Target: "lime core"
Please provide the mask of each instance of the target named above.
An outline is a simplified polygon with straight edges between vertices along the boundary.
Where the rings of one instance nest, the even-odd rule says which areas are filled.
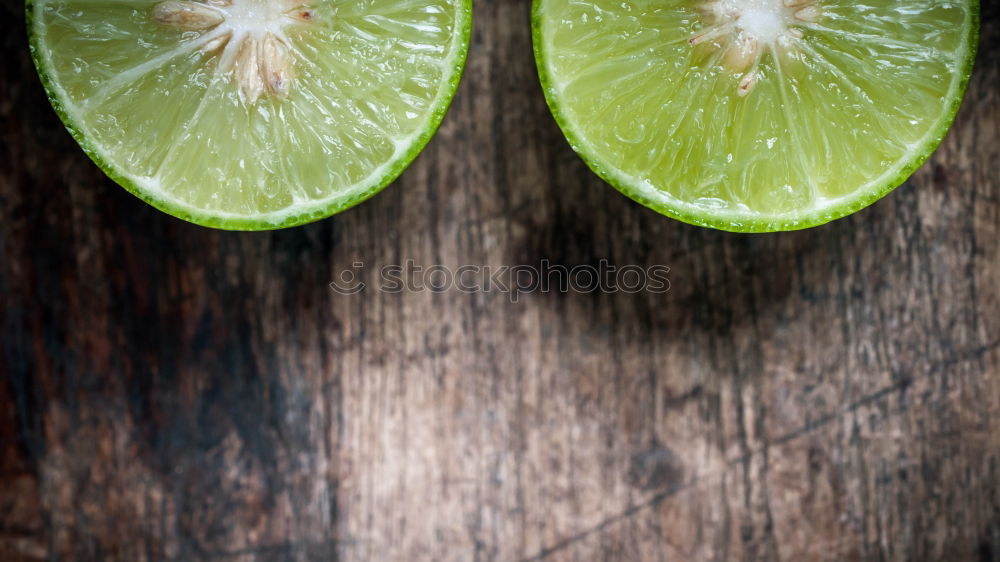
[[[698,9],[704,23],[701,31],[689,40],[692,46],[707,44],[716,49],[723,49],[721,63],[730,70],[742,74],[736,93],[741,96],[749,95],[759,79],[758,68],[762,54],[768,49],[778,51],[794,48],[794,41],[803,39],[803,33],[796,24],[817,22],[821,17],[821,11],[814,0],[716,0],[701,5]]]
[[[275,0],[261,2],[250,0],[214,0],[204,3],[187,0],[166,0],[155,5],[151,11],[151,19],[160,25],[179,31],[210,31],[199,39],[200,49],[206,53],[217,54],[220,58],[215,71],[221,74],[231,73],[238,84],[244,101],[253,105],[264,93],[280,96],[287,95],[291,86],[292,65],[287,38],[284,33],[284,26],[289,23],[309,23],[314,13],[296,0],[287,1]]]

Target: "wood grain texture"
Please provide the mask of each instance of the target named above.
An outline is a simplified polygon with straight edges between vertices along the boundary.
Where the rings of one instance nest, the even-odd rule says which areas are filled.
[[[208,231],[157,213],[106,179],[76,146],[50,109],[28,57],[20,2],[4,0],[0,61],[0,560],[453,561],[1000,560],[1000,10],[984,1],[982,46],[971,88],[955,127],[933,159],[902,188],[868,210],[822,228],[785,235],[739,236],[685,226],[635,205],[593,176],[567,146],[544,105],[530,51],[528,0],[479,0],[467,76],[438,137],[398,182],[373,200],[330,220],[280,233],[244,234]],[[335,294],[327,284],[356,261],[365,263],[361,278],[373,285],[378,267],[412,260],[419,265],[610,264],[671,267],[669,294],[528,294],[515,303],[500,293]]]

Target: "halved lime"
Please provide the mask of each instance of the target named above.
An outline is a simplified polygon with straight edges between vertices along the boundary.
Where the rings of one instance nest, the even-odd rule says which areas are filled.
[[[953,121],[972,69],[979,27],[979,1],[975,0],[534,0],[533,23],[536,60],[549,105],[572,146],[601,177],[632,198],[664,214],[695,224],[733,231],[769,231],[807,228],[839,218],[869,205],[899,185],[931,155]]]
[[[252,230],[288,227],[329,216],[368,198],[399,176],[435,133],[456,90],[468,51],[472,0],[46,0],[29,0],[28,9],[32,54],[53,104],[77,141],[105,172],[133,193],[172,215],[203,225],[227,229]]]

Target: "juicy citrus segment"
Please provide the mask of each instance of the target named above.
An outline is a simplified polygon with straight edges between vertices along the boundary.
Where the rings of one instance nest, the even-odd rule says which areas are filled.
[[[312,0],[38,0],[30,7],[32,40],[36,60],[57,106],[82,145],[116,179],[156,205],[195,222],[225,228],[256,229],[296,224],[331,214],[372,194],[397,176],[434,133],[455,90],[468,47],[470,0]]]
[[[693,223],[733,230],[780,230],[812,226],[858,210],[900,183],[937,146],[955,114],[973,60],[979,5],[972,0],[655,0],[535,0],[534,20],[536,56],[549,103],[572,145],[602,177],[632,197],[664,213]]]

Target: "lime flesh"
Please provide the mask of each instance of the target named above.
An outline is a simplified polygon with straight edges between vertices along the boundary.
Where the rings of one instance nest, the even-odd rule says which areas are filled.
[[[902,182],[930,156],[953,122],[971,71],[978,34],[979,5],[973,0],[535,0],[533,18],[535,54],[548,103],[572,146],[601,177],[632,198],[664,214],[694,224],[735,231],[754,232],[807,228],[850,214],[876,201]]]
[[[468,50],[472,0],[110,0],[32,0],[27,6],[33,56],[54,106],[83,149],[116,181],[154,206],[189,221],[218,228],[248,230],[286,227],[326,217],[370,197],[399,176],[435,133],[456,90]]]

